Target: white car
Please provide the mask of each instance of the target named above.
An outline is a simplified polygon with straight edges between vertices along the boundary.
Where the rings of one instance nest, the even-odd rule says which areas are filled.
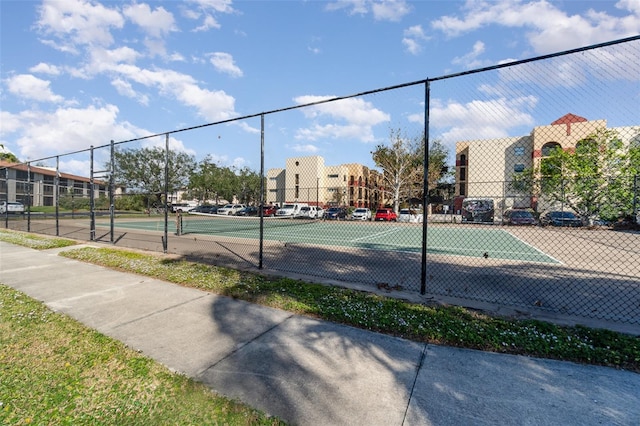
[[[322,217],[324,210],[321,208],[316,207],[318,206],[302,206],[299,211],[295,216],[296,217],[309,218],[313,218],[314,219]]]
[[[356,208],[353,212],[351,218],[352,216],[352,220],[371,220],[372,214],[370,209],[366,208]]]
[[[398,216],[397,221],[402,222],[421,223],[423,220],[423,215],[415,210],[409,209],[401,209]]]
[[[217,209],[217,214],[222,215],[234,215],[240,210],[246,207],[246,205],[242,204],[227,204],[221,208]]]
[[[284,203],[276,212],[276,217],[295,217],[299,215],[300,211],[303,207],[308,207],[308,204],[304,203]]]
[[[25,211],[24,205],[22,203],[18,202],[9,202],[3,201],[1,202],[0,203],[0,214],[23,214]]]

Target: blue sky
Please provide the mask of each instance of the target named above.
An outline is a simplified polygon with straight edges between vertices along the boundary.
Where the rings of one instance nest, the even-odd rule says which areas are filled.
[[[623,38],[640,34],[640,2],[636,0],[604,1],[381,1],[359,0],[317,1],[242,1],[218,0],[155,1],[0,1],[0,143],[24,162],[139,137],[294,106],[332,97],[348,95]],[[414,135],[422,129],[423,88],[412,88],[265,116],[265,168],[283,167],[288,156],[322,155],[327,165],[355,162],[373,166],[370,153],[377,144],[388,142],[390,128],[401,128]],[[439,138],[452,148],[458,139],[527,135],[533,126],[547,124],[569,111],[592,119],[608,118],[614,126],[637,124],[640,90],[638,63],[630,63],[629,74],[622,77],[616,87],[633,113],[616,117],[603,117],[599,110],[570,110],[571,105],[550,108],[541,92],[547,78],[521,85],[518,96],[495,96],[496,88],[516,79],[505,71],[476,81],[460,80],[458,85],[434,85],[432,96],[433,138]],[[260,169],[260,118],[255,118],[171,135],[171,148],[194,154],[199,161],[207,155],[222,165]],[[86,154],[60,157],[61,170],[87,176],[89,158]],[[128,147],[164,145],[164,138],[152,138]],[[474,110],[496,111],[492,119],[477,119]],[[106,150],[98,151],[98,161],[105,160]],[[560,70],[551,79],[561,79]],[[635,42],[635,59],[640,50]]]

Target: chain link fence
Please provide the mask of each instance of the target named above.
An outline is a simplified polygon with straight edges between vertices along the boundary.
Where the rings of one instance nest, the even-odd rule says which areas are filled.
[[[125,141],[114,141],[90,149],[21,164],[0,164],[0,200],[9,202],[0,215],[6,228],[183,255],[190,259],[242,269],[261,270],[391,291],[405,291],[466,301],[480,301],[517,308],[633,324],[640,324],[640,110],[623,108],[619,100],[638,94],[637,64],[640,59],[640,41],[637,37],[543,57],[410,83],[340,98],[318,99],[292,107]],[[323,138],[335,142],[356,132],[364,143],[340,164],[327,164],[321,155],[291,156],[282,164],[278,154],[287,146],[274,129],[301,123],[290,139]],[[226,143],[245,146],[245,161],[259,167],[222,166]],[[406,146],[418,147],[420,166],[403,164],[402,155]],[[366,113],[369,127],[342,118],[344,110]],[[88,164],[86,177],[66,174],[64,166],[78,162]],[[193,147],[205,142],[211,153],[195,161]],[[9,212],[16,203],[24,205],[25,214]],[[245,138],[233,137],[240,128],[245,131]]]

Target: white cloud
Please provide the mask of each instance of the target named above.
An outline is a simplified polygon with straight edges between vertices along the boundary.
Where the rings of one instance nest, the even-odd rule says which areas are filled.
[[[308,144],[300,145],[302,144],[296,144],[291,147],[293,151],[301,153],[312,153],[310,154],[316,153],[319,151],[318,147],[314,146],[316,145]]]
[[[37,73],[53,75],[60,75],[61,72],[59,67],[58,67],[54,65],[43,63],[42,62],[37,65],[30,68],[29,71],[33,73]]]
[[[402,42],[408,52],[412,54],[416,55],[422,51],[422,47],[421,42],[428,40],[428,38],[425,34],[421,25],[416,25],[408,28],[404,30]]]
[[[594,50],[587,51],[576,54],[522,64],[516,67],[507,67],[499,70],[500,80],[504,83],[512,82],[518,85],[526,83],[531,83],[541,87],[564,87],[569,88],[587,84],[591,81],[623,80],[632,81],[640,81],[640,75],[635,67],[622,65],[633,63],[640,54],[640,42],[637,41]]]
[[[463,56],[454,58],[451,63],[462,65],[468,69],[478,68],[484,65],[488,65],[490,63],[481,61],[478,57],[485,52],[485,44],[481,41],[477,41],[473,46],[472,51],[468,53]]]
[[[5,82],[8,88],[9,92],[23,99],[44,102],[60,103],[65,100],[62,96],[54,94],[50,88],[50,82],[45,80],[40,79],[30,74],[21,74],[7,78]]]
[[[349,14],[353,15],[358,14],[364,15],[364,14],[368,13],[368,0],[336,0],[336,1],[328,3],[325,8],[329,11],[332,11],[344,9],[349,9]]]
[[[220,72],[227,74],[233,77],[242,77],[243,73],[241,69],[235,65],[233,57],[231,54],[223,52],[215,52],[210,55],[210,61],[213,66]]]
[[[296,134],[297,139],[317,140],[323,138],[344,138],[360,140],[364,142],[371,142],[375,140],[372,128],[376,125],[390,120],[390,116],[367,102],[360,98],[351,98],[319,104],[301,109],[306,117],[316,121],[310,127],[298,130]],[[333,98],[326,96],[305,95],[295,98],[294,102],[301,104],[309,104]],[[335,124],[336,120],[347,124]],[[325,123],[318,121],[330,121]]]
[[[55,36],[59,39],[55,42],[49,41],[48,45],[62,51],[75,52],[78,45],[110,46],[114,41],[111,32],[111,28],[122,28],[124,24],[124,19],[117,10],[107,8],[103,5],[83,0],[67,0],[63,1],[51,0],[44,0],[42,4],[38,9],[39,13],[39,18],[36,25],[44,34]]]
[[[13,129],[21,135],[17,140],[19,151],[18,158],[32,160],[54,155],[87,149],[91,146],[99,146],[108,143],[110,139],[119,140],[131,139],[144,133],[128,123],[117,121],[118,107],[111,105],[98,108],[91,106],[85,109],[75,108],[61,108],[49,113],[35,110],[26,111],[13,115],[13,119],[19,123]]]
[[[184,4],[187,5],[194,5],[196,10],[184,8],[183,13],[184,16],[190,19],[196,20],[203,16],[202,24],[194,29],[193,32],[207,31],[210,29],[219,29],[221,26],[214,15],[222,13],[231,14],[236,12],[232,6],[232,0],[190,0]]]
[[[406,15],[410,13],[412,9],[410,5],[409,6],[405,0],[384,0],[382,1],[378,1],[372,2],[372,11],[375,20],[393,21],[396,22],[401,20]]]
[[[441,129],[441,133],[437,136],[448,146],[452,147],[460,140],[497,138],[509,136],[510,129],[522,126],[533,126],[536,122],[528,111],[533,109],[537,103],[537,99],[533,96],[525,96],[518,98],[500,98],[486,101],[476,100],[464,104],[453,101],[444,102],[436,99],[431,101],[430,124],[434,129]],[[420,118],[416,114],[415,119]]]
[[[403,17],[411,12],[412,8],[405,0],[337,0],[326,5],[325,10],[332,11],[346,9],[350,15],[365,15],[371,13],[376,21],[391,21],[395,22],[400,21]]]
[[[117,78],[110,83],[114,86],[119,94],[137,100],[140,104],[145,105],[149,105],[149,98],[147,95],[141,94],[135,91],[130,83],[124,80]]]
[[[173,15],[162,7],[159,7],[152,11],[148,4],[134,3],[123,8],[123,14],[130,20],[142,28],[146,34],[154,38],[159,38],[172,31],[177,31],[177,29]]]
[[[212,28],[217,29],[221,28],[221,26],[215,18],[214,16],[206,14],[203,20],[203,24],[197,27],[192,31],[196,32],[207,31]]]
[[[432,22],[433,28],[453,37],[492,25],[528,29],[526,35],[530,44],[538,54],[542,54],[565,50],[634,35],[640,34],[640,15],[633,0],[622,1],[617,4],[618,8],[635,12],[635,14],[622,17],[615,17],[589,9],[582,15],[568,15],[555,5],[544,0],[526,1],[501,0],[496,2],[475,2],[469,1],[465,4],[463,17],[445,16]]]

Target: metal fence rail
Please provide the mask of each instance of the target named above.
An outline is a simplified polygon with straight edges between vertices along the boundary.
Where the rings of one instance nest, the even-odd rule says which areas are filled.
[[[640,325],[640,232],[637,227],[640,204],[640,111],[621,108],[618,100],[638,90],[638,77],[629,77],[628,67],[640,61],[640,36],[580,49],[271,111],[125,141],[113,141],[86,150],[19,164],[0,163],[0,201],[23,202],[26,214],[0,213],[5,228],[179,254],[191,259],[251,270],[267,270],[330,281],[455,298]],[[388,171],[364,166],[373,146],[363,144],[362,157],[345,159],[344,164],[325,164],[321,156],[294,157],[279,165],[271,161],[282,142],[271,142],[268,131],[293,118],[330,117],[329,111],[364,106],[378,114],[389,130],[387,144],[396,137],[426,144],[422,167],[424,177],[407,185],[396,202]],[[252,217],[172,211],[169,203],[180,200],[174,188],[190,184],[176,168],[179,144],[185,147],[210,139],[212,155],[224,126],[232,123],[259,130],[260,136],[242,140],[252,164],[260,164],[259,184],[245,186],[232,200],[222,200],[219,179],[203,184],[202,200],[214,205],[224,202],[279,207],[289,203],[296,213],[291,216],[266,212]],[[124,188],[118,184],[123,178],[113,166],[120,153],[154,149],[154,161],[144,164],[157,181],[143,188]],[[430,162],[436,142],[449,151],[449,167],[439,175],[436,187],[429,185]],[[64,174],[59,158],[90,163],[85,177]],[[377,209],[394,208],[398,218],[375,220]],[[575,71],[572,78],[590,83],[562,80],[559,69]],[[543,121],[533,120],[533,110]],[[365,209],[356,219],[356,209]],[[327,214],[334,207],[336,217]]]

